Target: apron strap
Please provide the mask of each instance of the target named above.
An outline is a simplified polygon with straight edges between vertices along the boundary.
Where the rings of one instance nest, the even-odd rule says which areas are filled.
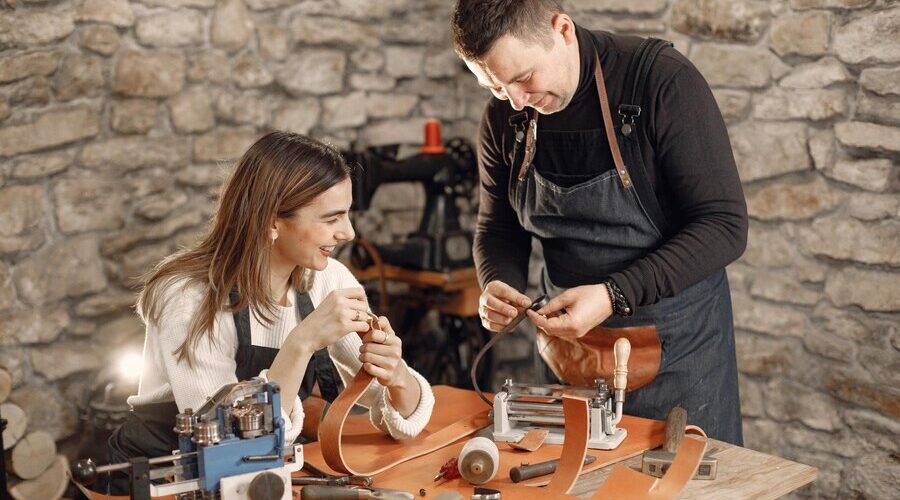
[[[616,169],[623,187],[627,189],[632,187],[633,183],[623,160],[615,134],[615,130],[612,119],[602,68],[600,62],[599,57],[595,52],[595,81],[597,88],[600,101],[603,118],[604,126],[610,148]]]
[[[317,380],[323,399],[331,403],[344,388],[340,377],[326,347],[315,352],[309,362],[303,384],[307,394],[310,394]],[[299,293],[296,295],[297,309],[301,318],[305,318],[314,311],[314,307],[308,293]]]

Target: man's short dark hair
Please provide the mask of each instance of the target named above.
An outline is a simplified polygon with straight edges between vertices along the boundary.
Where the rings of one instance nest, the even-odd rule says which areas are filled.
[[[496,41],[507,34],[524,41],[537,43],[547,48],[551,45],[550,36],[551,26],[550,22],[554,15],[563,12],[560,4],[555,0],[458,0],[451,21],[455,50],[465,59],[475,61],[482,59],[491,49]]]

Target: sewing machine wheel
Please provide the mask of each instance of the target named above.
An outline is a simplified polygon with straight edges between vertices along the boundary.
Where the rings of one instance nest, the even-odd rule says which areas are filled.
[[[284,480],[276,474],[269,472],[263,472],[255,477],[251,482],[248,489],[248,497],[252,500],[278,500],[282,498],[284,494]]]
[[[454,190],[457,194],[469,197],[474,191],[475,183],[477,176],[477,162],[475,152],[472,146],[467,140],[458,137],[450,139],[445,146],[447,154],[453,158],[459,168],[458,172],[460,176],[459,182],[454,185]]]

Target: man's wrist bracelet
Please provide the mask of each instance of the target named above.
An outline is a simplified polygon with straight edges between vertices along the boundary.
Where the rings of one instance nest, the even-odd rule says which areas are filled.
[[[610,297],[612,307],[612,311],[615,316],[626,317],[633,315],[633,310],[627,299],[622,291],[612,279],[607,279],[602,282],[606,287]]]

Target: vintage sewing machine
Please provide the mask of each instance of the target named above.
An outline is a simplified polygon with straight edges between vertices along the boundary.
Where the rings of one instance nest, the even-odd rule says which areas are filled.
[[[285,460],[284,431],[279,387],[260,378],[247,381],[225,385],[195,412],[188,409],[177,415],[173,426],[179,437],[179,450],[170,456],[133,459],[129,462],[96,467],[91,460],[78,461],[72,469],[73,478],[80,483],[89,484],[100,474],[117,471],[127,472],[130,476],[131,498],[142,500],[157,496],[176,495],[178,499],[209,498],[228,500],[254,499],[291,500],[291,473],[303,467],[302,445],[293,445],[289,459]],[[153,482],[165,478],[170,482]]]
[[[495,394],[493,404],[493,440],[503,442],[519,442],[530,429],[547,429],[549,432],[544,442],[551,444],[562,444],[564,440],[564,420],[562,402],[563,395],[582,397],[590,400],[588,448],[607,450],[616,448],[625,439],[627,431],[616,426],[621,421],[627,382],[627,363],[630,352],[630,344],[627,339],[621,338],[616,341],[614,348],[615,359],[614,388],[612,393],[605,379],[598,379],[594,387],[586,387],[563,385],[534,385],[515,383],[510,379],[506,380],[501,390]]]

